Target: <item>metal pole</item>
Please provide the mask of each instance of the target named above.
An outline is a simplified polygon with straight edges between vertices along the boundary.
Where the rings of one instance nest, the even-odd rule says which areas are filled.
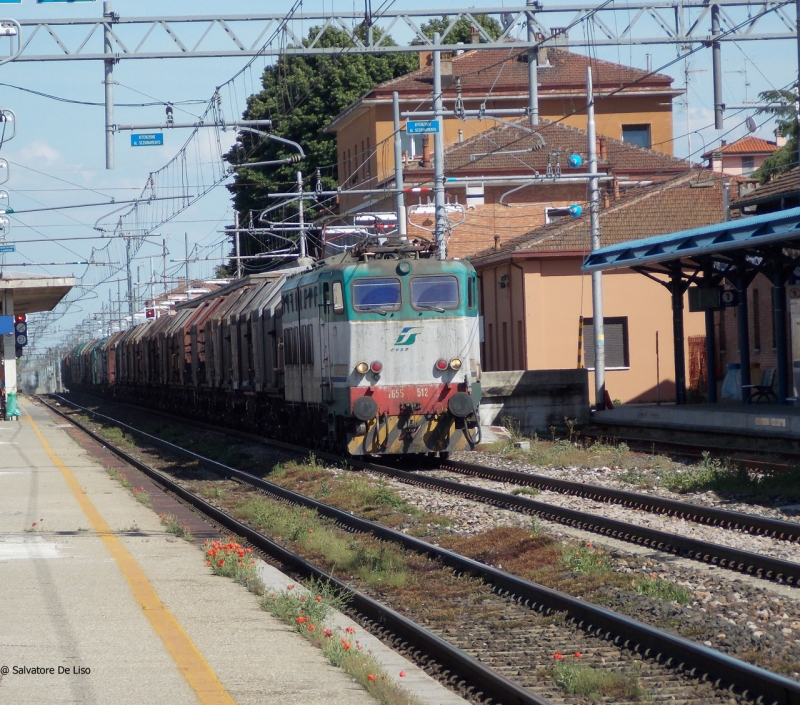
[[[531,125],[538,125],[539,121],[538,88],[538,53],[537,49],[532,48],[527,51],[528,65],[529,103],[528,112]],[[529,42],[535,41],[535,27],[532,13],[533,9],[529,9],[527,21],[527,38]],[[527,0],[526,4],[533,7],[539,0]]]
[[[400,124],[399,93],[395,91],[393,95],[394,149],[395,171],[395,205],[398,228],[398,232],[401,237],[407,236],[407,229],[404,200],[403,186],[402,143],[402,138]]]
[[[705,309],[705,316],[706,344],[706,363],[707,367],[706,371],[707,379],[707,399],[708,403],[717,403],[716,353],[715,320],[714,309]]]
[[[162,240],[162,270],[163,290],[163,294],[166,301],[167,289],[166,262],[166,258],[167,250],[165,237]]]
[[[780,268],[777,268],[772,277],[773,283],[773,309],[777,359],[777,396],[780,404],[786,404],[788,384],[787,328],[786,323],[786,291],[784,275]]]
[[[185,269],[186,289],[188,292],[190,279],[189,274],[189,250],[188,233],[185,233],[185,244],[186,258]]]
[[[795,112],[795,116],[797,124],[798,132],[797,142],[798,164],[800,164],[800,0],[795,0],[796,10],[796,20],[797,42],[798,64],[798,81],[796,89]]]
[[[242,269],[240,249],[239,217],[238,209],[234,211],[235,220],[235,244],[236,266],[236,274],[237,278],[242,278]]]
[[[128,311],[131,318],[131,324],[133,321],[134,310],[133,293],[132,266],[131,241],[131,236],[126,236],[126,268],[127,290]]]
[[[301,171],[297,171],[297,182],[299,194],[298,209],[300,258],[307,258],[305,227],[304,215],[303,180]]]
[[[674,355],[676,398],[676,404],[685,405],[687,401],[686,384],[684,336],[684,293],[685,289],[683,284],[681,267],[679,263],[670,273],[671,283],[670,287],[673,317],[673,333]]]
[[[746,268],[747,262],[741,257],[736,263],[737,274],[736,279],[736,287],[738,295],[738,309],[737,313],[738,335],[740,351],[740,378],[742,402],[748,403],[750,392],[745,388],[751,384],[748,310]]]
[[[723,119],[722,80],[721,46],[719,41],[712,41],[712,58],[713,80],[714,107],[715,117],[715,130],[723,130]],[[712,38],[720,34],[720,7],[716,4],[711,6],[711,30]]]
[[[106,144],[106,168],[110,170],[115,168],[114,143],[114,86],[113,70],[115,59],[109,58],[104,60],[105,83],[105,122]],[[112,5],[111,1],[105,1],[103,5],[104,27],[104,54],[109,56],[113,55],[112,36],[109,25],[113,18]]]
[[[591,238],[591,250],[594,251],[600,248],[599,206],[599,183],[597,177],[596,129],[593,96],[593,87],[591,67],[587,67],[587,143],[589,175],[589,195]],[[602,273],[596,270],[592,275],[593,323],[595,365],[595,401],[597,410],[605,407],[605,360]]]
[[[434,134],[434,193],[435,215],[435,240],[438,250],[438,260],[446,259],[446,218],[444,162],[444,122],[442,118],[443,104],[441,78],[441,51],[435,48],[439,46],[440,36],[438,32],[433,37],[434,46],[433,57],[433,105],[434,119],[437,123],[437,130]]]

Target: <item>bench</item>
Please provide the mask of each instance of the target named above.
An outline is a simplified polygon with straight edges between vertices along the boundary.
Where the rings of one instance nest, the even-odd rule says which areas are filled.
[[[768,401],[773,400],[778,403],[778,396],[773,390],[773,384],[777,369],[768,369],[763,371],[760,384],[743,385],[742,390],[752,390],[747,403],[757,403],[761,401]]]

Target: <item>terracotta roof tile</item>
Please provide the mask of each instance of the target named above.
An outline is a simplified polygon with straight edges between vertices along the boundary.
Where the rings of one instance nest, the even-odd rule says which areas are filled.
[[[800,188],[800,170],[795,168],[790,171],[774,178],[769,182],[731,201],[731,208],[739,209],[773,200],[779,200],[782,196],[789,195],[796,197]]]
[[[723,221],[723,179],[708,180],[709,173],[698,170],[690,174],[640,190],[600,210],[601,245],[604,246],[708,225]],[[518,252],[590,251],[590,223],[587,209],[581,217],[563,220],[539,228],[506,242],[497,249],[485,250],[469,258],[475,266],[501,255],[512,255]],[[699,188],[692,184],[706,184]]]
[[[716,153],[721,153],[727,155],[771,154],[779,148],[776,143],[768,141],[758,137],[750,136],[746,136],[732,143],[720,146],[710,150],[703,154],[703,158],[708,158]]]

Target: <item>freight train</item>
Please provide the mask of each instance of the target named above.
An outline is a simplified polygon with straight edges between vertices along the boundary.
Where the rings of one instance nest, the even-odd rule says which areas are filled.
[[[224,426],[231,426],[271,437],[353,455],[449,454],[455,450],[473,448],[480,440],[479,405],[481,397],[477,274],[467,261],[437,259],[432,246],[402,239],[371,238],[345,252],[307,265],[246,276],[208,294],[176,305],[175,311],[108,337],[79,345],[63,360],[63,380],[70,389],[84,388],[114,398]]]

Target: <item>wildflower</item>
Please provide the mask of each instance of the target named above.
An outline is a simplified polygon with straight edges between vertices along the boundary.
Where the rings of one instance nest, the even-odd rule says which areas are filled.
[[[582,657],[582,656],[581,652],[575,652],[574,654],[574,658],[578,659]]]
[[[218,567],[222,567],[224,564],[224,559],[220,559],[217,564]]]
[[[206,566],[211,566],[211,562],[207,560],[205,563]]]
[[[248,553],[252,553],[252,549],[250,548],[248,548],[244,550],[246,551],[244,552]]]
[[[299,598],[300,602],[306,602],[306,597],[304,596],[300,596]]]
[[[328,638],[330,638],[333,636],[333,632],[329,629],[328,628],[324,628],[323,631],[324,636]]]
[[[323,596],[319,595],[315,598],[317,602],[321,602],[322,601],[322,597]]]
[[[371,674],[368,675],[368,680],[371,681],[375,681],[376,679],[375,675]]]
[[[404,671],[400,671],[399,676],[399,677],[403,678],[406,677],[406,672]]]
[[[553,657],[553,658],[557,660],[561,660],[563,659],[563,655],[561,653],[557,652],[556,652]]]
[[[351,648],[351,644],[349,642],[345,641],[343,642],[343,646],[345,650],[349,650]]]
[[[309,533],[313,533],[313,529],[309,529],[308,532]]]
[[[297,624],[301,624],[305,623],[309,621],[307,617],[303,616],[301,616],[297,618],[296,622]]]
[[[311,624],[309,624],[308,629],[309,632],[313,632],[315,629],[315,625]]]
[[[652,574],[651,572],[651,578],[656,579],[657,577],[657,573],[653,572]]]
[[[287,586],[287,590],[292,590],[296,587],[295,586],[294,584],[290,584]]]
[[[33,522],[31,526],[34,527],[37,525],[37,522]]]
[[[588,542],[584,545],[588,548],[591,548],[592,546],[592,542]]]
[[[354,627],[350,626],[349,626],[343,631],[348,634],[354,634],[356,630]]]
[[[159,514],[158,517],[160,519],[164,518],[163,517],[163,514]],[[208,545],[208,544],[207,540],[206,543],[203,545]]]

